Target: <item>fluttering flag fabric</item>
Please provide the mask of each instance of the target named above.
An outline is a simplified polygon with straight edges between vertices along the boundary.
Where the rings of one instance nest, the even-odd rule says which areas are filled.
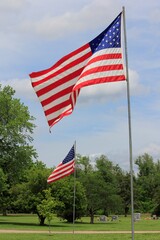
[[[91,41],[60,59],[60,60],[51,67],[45,70],[31,73],[30,76],[33,87],[42,105],[46,117],[49,125],[51,127],[59,121],[65,116],[71,114],[74,108],[78,96],[81,88],[89,85],[126,80],[123,64],[121,44],[121,24],[122,12],[117,17],[104,31]]]
[[[73,145],[71,149],[67,155],[64,159],[53,171],[49,177],[48,176],[47,182],[50,183],[54,182],[71,174],[74,172],[75,164],[75,146]]]

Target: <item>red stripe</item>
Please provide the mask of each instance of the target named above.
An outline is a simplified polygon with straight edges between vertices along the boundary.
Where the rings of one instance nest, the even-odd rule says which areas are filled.
[[[67,174],[73,170],[73,162],[69,169],[64,169],[64,170],[60,172],[61,171],[57,171],[55,174],[54,172],[48,177],[48,181],[49,180],[53,178],[55,178],[61,175],[63,176],[63,175],[67,173]]]
[[[58,92],[55,94],[49,97],[42,101],[41,102],[42,106],[48,105],[50,103],[61,97],[62,97],[67,94],[70,93],[71,93],[71,92],[73,88],[73,86],[71,86],[67,88],[62,90],[63,91]]]
[[[72,110],[73,109],[75,104],[76,104],[77,98],[80,92],[80,89],[79,89],[75,91],[72,91],[73,96],[74,100],[74,101],[75,102],[71,101]],[[77,93],[77,91],[78,91],[78,92]]]
[[[94,57],[89,60],[87,64],[87,65],[97,61],[100,61],[110,59],[121,59],[122,58],[122,54],[120,53],[109,53],[111,54],[106,53],[108,54],[103,54],[95,56],[93,54]]]
[[[54,124],[58,122],[65,116],[67,116],[71,114],[70,112],[69,114],[69,110],[63,113],[59,114],[59,116],[50,120],[48,120],[48,124],[50,127],[54,125]]]
[[[68,176],[74,172],[74,168],[70,173],[65,174],[62,176],[58,178],[54,179],[54,178],[47,182],[50,183],[51,183],[63,178],[67,176]]]
[[[121,64],[117,64],[115,65],[108,65],[98,66],[87,70],[83,72],[83,74],[79,77],[81,78],[91,74],[101,72],[108,71],[119,70],[123,70],[123,65]]]
[[[76,90],[85,86],[87,86],[97,84],[109,82],[113,82],[126,80],[125,75],[118,75],[120,76],[115,76],[101,77],[92,79],[91,77],[91,79],[81,83],[76,86],[75,86],[74,90]]]
[[[62,163],[61,167],[63,168],[56,168],[48,178],[47,182],[48,181],[55,181],[69,175],[74,172],[74,158],[70,163],[69,165],[68,163],[66,167],[64,163],[64,167]]]
[[[66,172],[73,170],[74,163],[74,159],[72,160],[71,160],[69,164],[68,163],[66,167],[65,165],[66,165],[65,163],[64,165],[62,168],[58,169],[56,168],[49,177],[48,179],[55,177],[59,175],[61,175],[65,173]]]
[[[69,99],[65,101],[64,101],[61,103],[55,106],[54,106],[51,108],[45,111],[44,111],[46,116],[47,115],[48,115],[53,113],[61,109],[70,105],[70,99]],[[67,110],[68,112],[68,109]]]

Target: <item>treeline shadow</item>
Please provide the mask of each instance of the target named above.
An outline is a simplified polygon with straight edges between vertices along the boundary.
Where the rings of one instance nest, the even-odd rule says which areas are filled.
[[[3,221],[0,221],[0,225],[8,225],[17,226],[21,226],[36,227],[48,227],[49,225],[49,224],[40,225],[39,223],[27,223],[13,222],[5,221],[7,222]],[[49,226],[54,227],[55,226],[57,228],[62,228],[62,225],[54,224],[52,224]],[[64,222],[63,228],[64,227],[67,227],[67,224],[66,226]]]

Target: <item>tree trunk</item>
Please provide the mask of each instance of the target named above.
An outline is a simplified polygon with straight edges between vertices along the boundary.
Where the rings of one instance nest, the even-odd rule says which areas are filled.
[[[129,210],[129,207],[127,205],[125,208],[125,216],[126,218]]]
[[[7,212],[6,207],[3,207],[3,216],[7,216]]]
[[[44,225],[45,219],[46,217],[43,216],[38,214],[40,225],[40,226],[44,226],[45,224]]]
[[[94,211],[91,209],[89,210],[90,214],[90,224],[93,224],[94,222]]]

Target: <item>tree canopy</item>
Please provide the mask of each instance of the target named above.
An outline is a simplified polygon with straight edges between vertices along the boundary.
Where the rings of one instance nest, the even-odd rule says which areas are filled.
[[[37,157],[36,151],[31,144],[33,140],[32,135],[35,126],[33,122],[34,121],[34,117],[30,115],[28,107],[21,103],[19,99],[15,98],[15,91],[9,86],[5,86],[4,88],[0,84],[0,144],[0,167],[2,170],[5,177],[5,181],[6,185],[5,190],[2,190],[2,202],[4,213],[9,203],[9,189],[15,184],[19,182],[23,179],[25,170],[32,165],[32,159]]]

